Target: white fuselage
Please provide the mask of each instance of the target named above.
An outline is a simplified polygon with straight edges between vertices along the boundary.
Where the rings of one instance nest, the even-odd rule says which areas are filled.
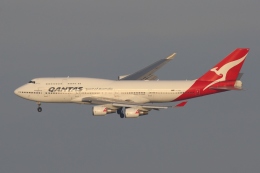
[[[240,70],[246,58],[249,48],[238,48],[230,54],[208,71],[196,80],[166,81],[156,81],[157,77],[153,73],[171,60],[175,54],[160,60],[136,72],[129,75],[119,76],[119,80],[111,80],[92,78],[81,78],[77,77],[73,78],[37,78],[30,81],[26,84],[16,89],[15,94],[25,99],[37,102],[38,106],[37,111],[42,112],[41,104],[42,102],[53,103],[71,103],[94,104],[92,111],[94,116],[103,116],[107,114],[114,113],[119,114],[121,118],[135,118],[143,115],[147,115],[149,111],[163,109],[172,108],[173,106],[146,104],[147,103],[159,103],[185,100],[174,107],[182,107],[186,104],[188,99],[219,93],[232,90],[242,90],[242,83],[239,79],[241,78]]]
[[[79,103],[86,103],[82,102],[82,98],[89,97],[98,97],[114,99],[126,101],[133,101],[137,103],[160,102],[170,102],[174,100],[184,93],[194,84],[195,80],[189,81],[140,81],[136,80],[130,81],[120,81],[110,80],[91,78],[37,78],[24,85],[15,90],[15,93],[21,97],[30,100],[38,102],[49,102],[72,103],[70,102]],[[190,96],[193,97],[199,93],[195,91],[189,91]]]

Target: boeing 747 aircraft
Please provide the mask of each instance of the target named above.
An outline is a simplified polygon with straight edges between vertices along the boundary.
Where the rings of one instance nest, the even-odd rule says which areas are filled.
[[[118,77],[118,80],[112,80],[92,78],[69,77],[57,78],[36,78],[31,80],[26,84],[18,88],[14,92],[15,94],[27,100],[35,101],[38,105],[38,112],[42,112],[41,103],[69,103],[92,104],[93,105],[93,116],[104,116],[107,114],[115,113],[119,114],[121,118],[135,118],[143,115],[147,115],[149,111],[154,110],[165,109],[174,107],[174,106],[168,106],[156,105],[153,103],[163,103],[168,102],[183,101],[175,106],[176,107],[181,107],[185,105],[188,99],[219,93],[232,90],[242,90],[242,83],[240,79],[243,73],[239,73],[249,51],[249,48],[237,48],[230,54],[203,75],[197,79],[192,80],[166,81],[160,81],[154,74],[157,70],[174,58],[175,53],[164,59],[158,61],[143,69],[131,74]]]

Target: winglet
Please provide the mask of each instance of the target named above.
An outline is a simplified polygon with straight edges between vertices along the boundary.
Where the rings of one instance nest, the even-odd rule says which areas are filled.
[[[177,53],[174,53],[172,54],[165,59],[173,59],[176,54]]]
[[[175,107],[184,107],[186,105],[187,101],[183,101],[185,102],[182,102],[176,105]]]

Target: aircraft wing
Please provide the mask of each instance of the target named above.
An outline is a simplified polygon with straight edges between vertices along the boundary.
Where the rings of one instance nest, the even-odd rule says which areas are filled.
[[[104,104],[109,104],[116,103],[127,104],[132,103],[132,104],[136,103],[132,101],[127,101],[116,99],[111,98],[99,97],[85,97],[84,99],[83,97],[81,101],[84,102],[92,104],[99,104],[97,105]]]
[[[188,102],[186,101],[182,102],[178,104],[175,106],[158,105],[150,104],[144,104],[138,103],[131,101],[127,101],[115,99],[99,97],[84,97],[86,98],[82,98],[82,102],[86,102],[86,103],[102,105],[105,104],[111,104],[112,106],[120,108],[121,107],[139,107],[145,109],[153,109],[155,110],[164,109],[176,107],[183,107]]]
[[[182,107],[186,105],[187,101],[184,101],[180,103],[175,106],[170,105],[170,106],[165,105],[161,105],[147,104],[130,104],[132,103],[128,104],[115,103],[111,104],[116,107],[136,107],[138,106],[145,109],[153,109],[155,110],[164,109],[178,107]]]
[[[154,73],[171,60],[173,59],[176,54],[177,53],[173,53],[173,54],[164,59],[162,59],[142,69],[134,73],[129,75],[119,76],[118,79],[121,80],[155,80],[159,79],[152,73]]]

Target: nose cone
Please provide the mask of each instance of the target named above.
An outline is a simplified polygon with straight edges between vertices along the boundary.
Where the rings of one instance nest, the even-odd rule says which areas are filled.
[[[21,96],[20,91],[21,91],[21,87],[17,88],[15,91],[14,89],[14,94],[18,95],[16,96]]]
[[[16,89],[15,91],[14,89],[14,94],[18,95],[18,89]]]

